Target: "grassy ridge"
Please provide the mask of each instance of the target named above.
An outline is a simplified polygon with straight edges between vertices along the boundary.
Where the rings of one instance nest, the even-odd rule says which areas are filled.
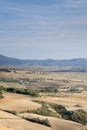
[[[32,113],[38,114],[41,115],[54,117],[61,118],[68,120],[74,121],[82,124],[85,125],[87,124],[87,112],[86,112],[83,110],[69,111],[63,106],[61,105],[50,103],[48,103],[40,101],[38,102],[42,104],[42,107],[36,110],[27,111],[27,112]],[[49,109],[50,108],[52,109]]]

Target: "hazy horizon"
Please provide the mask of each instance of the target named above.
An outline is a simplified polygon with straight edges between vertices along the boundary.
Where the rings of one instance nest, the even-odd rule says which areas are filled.
[[[25,58],[20,58],[9,56],[2,54],[0,54],[0,56],[3,56],[9,58],[13,58],[21,60],[66,60],[79,59],[87,59],[87,58],[81,57],[68,58],[67,59],[65,58],[66,59],[63,58],[59,59],[61,58],[53,59],[54,58],[41,59],[38,58],[38,59]]]
[[[87,1],[85,0],[43,0],[5,0],[1,0],[0,3],[0,50],[0,54],[10,57],[12,57],[20,59],[64,59],[83,58],[87,58],[87,6]]]

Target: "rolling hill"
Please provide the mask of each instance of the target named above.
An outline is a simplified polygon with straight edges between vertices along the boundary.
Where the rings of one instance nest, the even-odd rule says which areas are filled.
[[[77,72],[81,71],[79,72],[83,72],[87,71],[87,59],[85,58],[79,58],[64,60],[55,60],[51,59],[43,60],[29,60],[31,59],[27,60],[23,59],[19,59],[8,57],[1,55],[0,56],[0,66],[6,65],[13,66],[34,66],[49,67],[58,67],[57,71],[62,71],[66,72],[68,71],[73,72],[73,71]]]

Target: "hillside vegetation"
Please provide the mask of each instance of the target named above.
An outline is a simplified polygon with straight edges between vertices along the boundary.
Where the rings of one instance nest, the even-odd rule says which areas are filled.
[[[35,130],[35,129],[44,130],[86,130],[87,120],[87,73],[79,72],[80,73],[73,72],[75,73],[68,72],[66,73],[62,72],[54,71],[48,68],[43,68],[43,69],[38,67],[32,68],[33,67],[26,68],[18,67],[1,67],[0,76],[0,97],[1,95],[0,104],[0,125],[2,128],[17,130],[30,130],[28,129]],[[6,71],[6,69],[10,70],[11,71]]]

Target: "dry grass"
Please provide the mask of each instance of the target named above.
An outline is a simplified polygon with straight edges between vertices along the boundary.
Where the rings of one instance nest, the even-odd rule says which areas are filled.
[[[33,99],[31,98],[30,98],[27,96],[15,94],[5,94],[5,98],[0,100],[0,109],[7,110],[23,111],[29,110],[36,109],[41,107],[41,105],[37,103],[30,101]]]
[[[48,118],[48,119],[51,124],[52,128],[49,128],[45,126],[27,121],[21,118],[6,112],[0,111],[0,130],[40,130],[85,130],[85,127],[82,125],[74,122],[56,118],[49,117],[26,113],[24,115],[20,115],[22,116],[37,117],[44,119]],[[67,89],[67,87],[74,87],[78,85],[86,85],[87,83],[87,73],[48,73],[50,72],[40,73],[37,72],[33,73],[28,73],[27,75],[27,71],[17,71],[17,73],[12,72],[10,73],[4,72],[0,72],[0,77],[3,78],[12,78],[16,79],[21,78],[27,78],[31,79],[40,78],[44,78],[44,80],[43,82],[45,86],[45,83],[51,83],[56,84],[59,89],[62,90]],[[38,98],[33,98],[34,101],[34,99],[36,100],[54,103],[57,104],[64,105],[68,110],[72,110],[81,109],[87,110],[87,92],[83,92],[83,93],[72,94],[66,93],[60,93],[60,96],[55,97],[46,95]],[[16,94],[9,94],[5,93],[5,97],[4,99],[0,99],[0,109],[7,110],[12,110],[20,112],[23,111],[36,109],[41,107],[42,106],[38,103],[32,101],[32,97],[31,99],[29,96],[20,95]],[[23,85],[18,84],[20,83],[16,83],[8,82],[10,83],[4,82],[0,82],[0,85],[2,85],[6,87],[10,86],[17,87],[23,87]],[[62,86],[59,86],[59,84],[62,84]],[[39,85],[40,86],[39,82],[37,82]],[[67,81],[69,82],[66,82]]]
[[[87,84],[87,80],[86,76],[87,78],[87,73],[74,73],[76,72],[72,73],[68,73],[70,72],[65,73],[61,72],[62,73],[52,72],[44,72],[40,73],[37,71],[36,70],[33,74],[31,70],[30,74],[29,71],[17,71],[17,73],[11,72],[10,73],[6,72],[0,72],[0,78],[8,78],[6,79],[10,78],[9,79],[13,78],[14,79],[23,78],[27,78],[31,80],[36,79],[42,79],[40,78],[44,79],[43,82],[46,86],[47,82],[49,85],[49,83],[53,83],[57,85],[59,88],[59,84],[60,84],[64,87],[65,85],[65,87],[70,86],[72,87],[78,85],[78,84],[81,85],[85,85]],[[23,86],[17,83],[12,83],[8,82],[10,83],[6,82],[8,83],[2,82],[0,82],[0,85],[7,86],[5,87],[9,86],[9,87],[13,86],[18,87],[18,86],[21,87]],[[38,86],[36,83],[36,87]]]
[[[69,110],[73,110],[82,109],[87,110],[87,94],[85,91],[85,93],[71,94],[66,94],[65,93],[65,98],[63,93],[62,95],[64,96],[62,97],[63,96],[59,97],[55,97],[47,96],[40,98],[39,98],[36,100],[43,101],[53,103],[63,105]]]
[[[12,128],[10,129],[5,129],[8,130],[36,130],[34,129],[39,130],[37,129],[41,130],[45,130],[43,129],[47,130],[51,130],[52,129],[45,126],[38,124],[27,121],[21,118],[6,112],[0,111],[0,115],[3,115],[1,117],[3,118],[0,118],[0,126],[3,126],[0,128],[6,128],[4,127],[8,128]]]
[[[14,129],[3,127],[1,125],[0,130],[12,130]]]
[[[19,115],[23,117],[35,118],[39,117],[41,119],[46,119],[46,117],[49,121],[51,125],[52,129],[53,130],[85,130],[85,126],[81,125],[81,124],[70,121],[65,120],[51,117],[44,116],[33,114],[26,113]]]
[[[10,129],[5,129],[7,130],[30,130],[28,129],[32,130],[36,130],[34,129],[39,130],[37,129],[41,130],[45,130],[43,129],[48,130],[81,130],[79,129],[85,130],[83,125],[69,121],[61,119],[49,117],[37,115],[35,114],[25,114],[20,116],[23,116],[28,117],[28,116],[33,118],[38,117],[41,119],[45,119],[47,118],[51,124],[52,127],[50,128],[47,127],[42,125],[30,122],[23,119],[22,118],[15,115],[13,115],[9,113],[1,111],[0,112],[0,127],[1,125],[4,129],[5,127]],[[18,102],[23,99],[31,101],[31,98],[28,97],[23,95],[11,94],[6,94],[6,95],[5,99],[1,99],[0,107],[5,103],[7,102],[7,105],[5,106],[4,106],[5,108],[7,106],[7,110],[9,106],[10,109],[13,109],[13,103],[12,105],[11,101],[17,101],[15,102],[19,101]],[[19,103],[15,105],[15,109],[20,110],[17,108]],[[32,107],[32,104],[31,105]]]

